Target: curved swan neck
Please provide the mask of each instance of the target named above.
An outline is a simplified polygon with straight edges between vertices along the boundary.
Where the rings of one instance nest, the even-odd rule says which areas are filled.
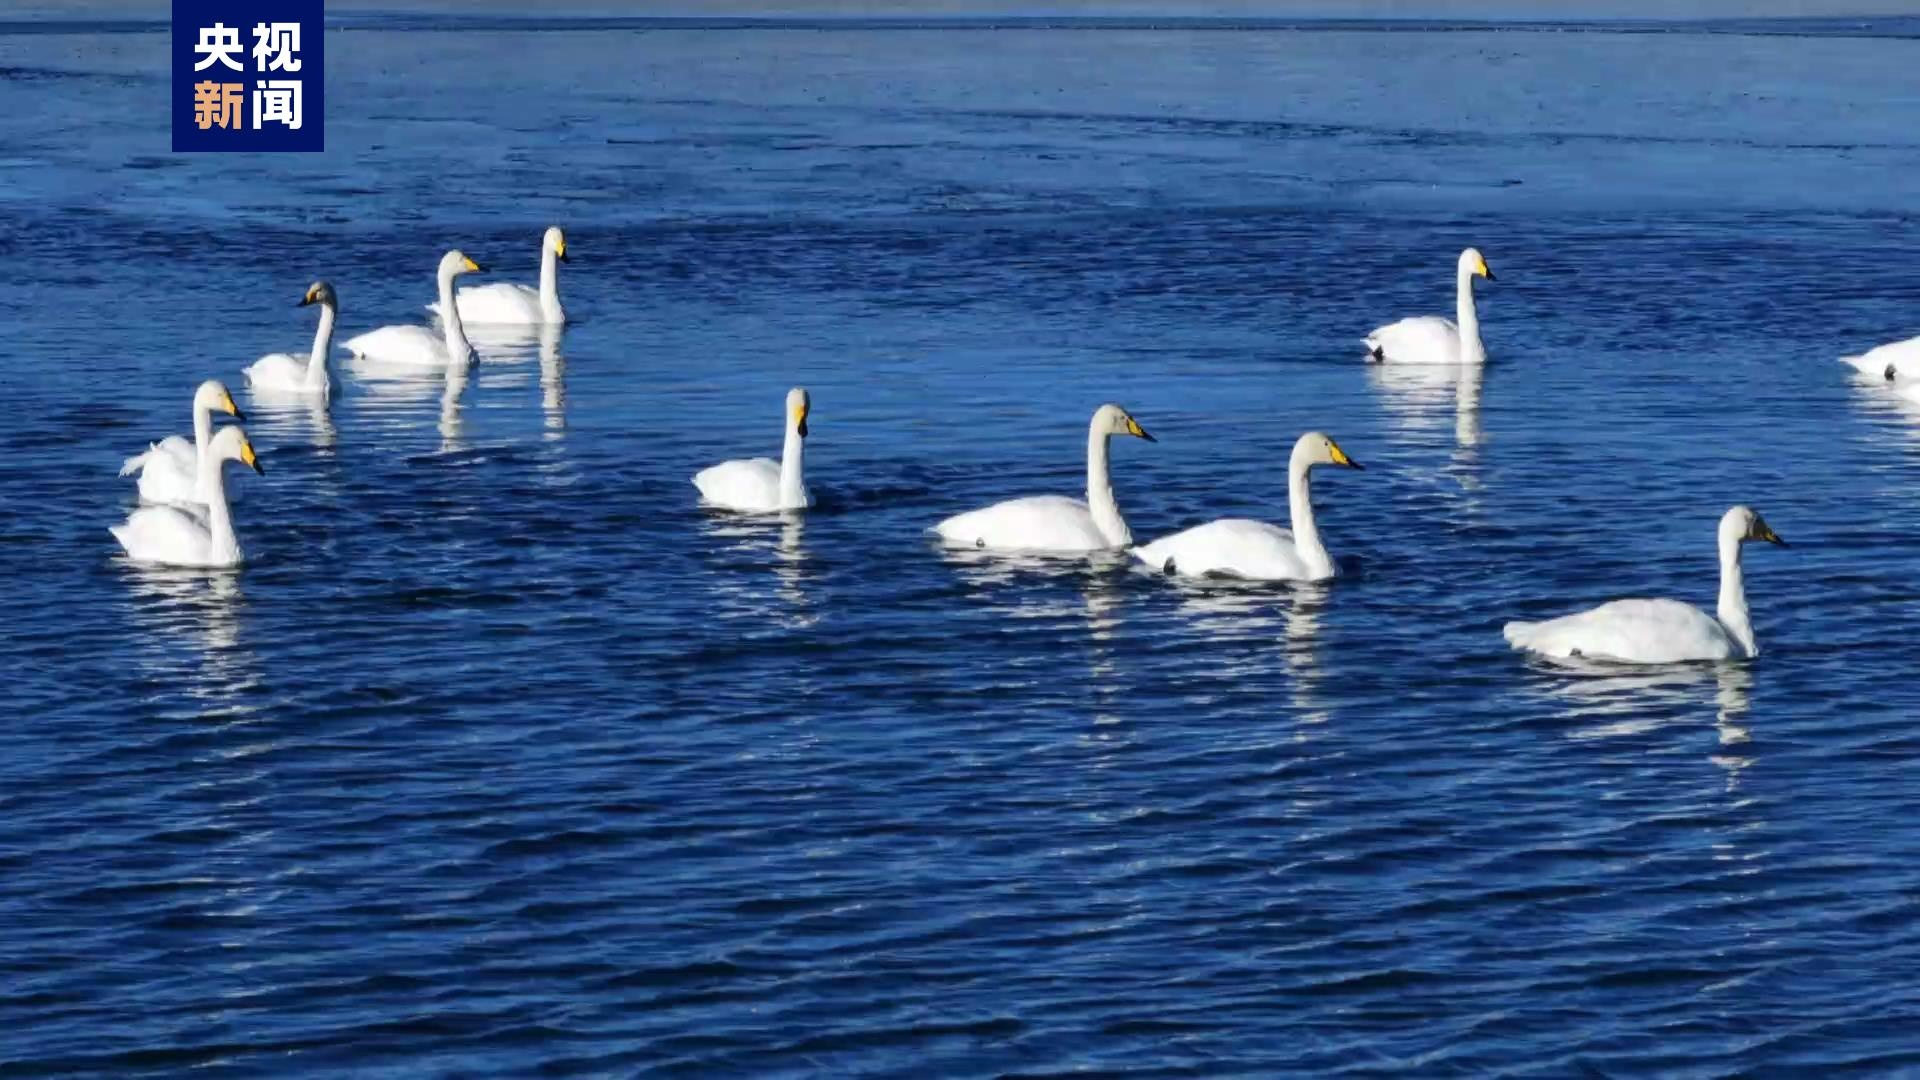
[[[1472,284],[1474,274],[1470,268],[1462,266],[1457,273],[1457,323],[1461,350],[1460,361],[1470,363],[1484,363],[1485,351],[1481,340]]]
[[[1131,534],[1114,497],[1109,473],[1109,449],[1110,437],[1101,424],[1101,418],[1097,417],[1089,432],[1087,459],[1087,503],[1095,525],[1111,546],[1126,547],[1132,544]]]
[[[455,300],[453,284],[456,275],[450,271],[442,271],[439,276],[439,297],[443,318],[445,341],[451,364],[464,364],[470,359],[472,350],[467,340]]]
[[[210,454],[200,468],[200,479],[207,493],[207,532],[213,536],[213,549],[210,560],[226,565],[240,561],[240,538],[234,535],[234,522],[227,510],[227,475],[221,471],[221,459]]]
[[[1721,584],[1717,609],[1718,620],[1748,657],[1757,656],[1759,652],[1752,628],[1744,587],[1740,540],[1736,535],[1724,534],[1719,539],[1719,552],[1721,567]]]
[[[324,384],[327,379],[327,363],[337,311],[332,303],[321,304],[319,322],[305,376],[306,385],[310,388]]]
[[[193,425],[196,479],[196,495],[204,497],[208,492],[206,477],[206,467],[210,459],[208,449],[212,435],[212,423],[211,410],[196,400],[193,410]]]
[[[1335,565],[1318,532],[1311,500],[1310,481],[1310,464],[1297,449],[1289,463],[1289,508],[1296,550],[1314,577],[1330,577],[1336,573]]]
[[[804,476],[804,438],[800,435],[796,424],[789,419],[782,456],[779,483],[779,496],[782,509],[803,508],[806,504],[806,492]]]
[[[561,310],[557,287],[558,263],[557,254],[552,244],[543,244],[543,250],[539,289],[539,301],[544,316],[548,322],[558,322]]]

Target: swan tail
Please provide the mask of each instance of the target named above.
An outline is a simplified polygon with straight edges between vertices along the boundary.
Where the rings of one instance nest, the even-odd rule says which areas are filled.
[[[1362,340],[1366,347],[1371,360],[1377,362],[1384,360],[1384,348],[1375,336],[1370,335]]]
[[[149,450],[140,454],[125,459],[119,471],[120,476],[128,476],[136,473],[143,469],[157,449],[158,447],[150,444]]]
[[[1527,649],[1533,637],[1535,629],[1540,624],[1524,621],[1510,621],[1503,626],[1503,635],[1506,641],[1515,649]]]

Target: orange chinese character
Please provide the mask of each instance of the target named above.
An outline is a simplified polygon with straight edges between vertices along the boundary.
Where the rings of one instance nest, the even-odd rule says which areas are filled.
[[[241,126],[244,96],[244,86],[240,84],[205,81],[194,84],[194,101],[195,123],[202,131],[216,126],[223,129],[238,130]]]

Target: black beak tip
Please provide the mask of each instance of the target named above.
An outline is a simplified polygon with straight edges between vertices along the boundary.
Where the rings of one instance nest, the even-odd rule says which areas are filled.
[[[1349,459],[1348,463],[1348,467],[1360,471],[1366,471],[1366,467],[1362,464],[1356,461]]]
[[[1783,539],[1777,536],[1775,536],[1770,538],[1770,542],[1775,545],[1785,548],[1792,546]]]
[[[264,469],[257,459],[251,464],[251,467],[257,474],[264,475]]]
[[[1141,438],[1148,442],[1157,443],[1157,438],[1143,429],[1139,433]]]
[[[232,415],[234,420],[242,423],[246,422],[246,417],[243,411],[236,407],[233,411]]]
[[[1486,279],[1491,282],[1497,280],[1495,275],[1489,268],[1484,275]]]
[[[805,438],[809,435],[807,421],[803,419],[797,424],[797,432],[801,438]]]
[[[563,252],[561,253],[557,253],[557,260],[564,263],[570,261],[569,256]]]

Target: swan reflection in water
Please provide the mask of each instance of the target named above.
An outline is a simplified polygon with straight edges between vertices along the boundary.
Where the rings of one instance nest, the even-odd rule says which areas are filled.
[[[565,376],[566,360],[559,350],[562,327],[554,324],[543,324],[540,333],[539,353],[543,411],[549,438],[559,438],[566,426],[565,406],[566,402]]]
[[[191,570],[127,562],[132,615],[143,631],[133,636],[143,649],[137,661],[149,678],[171,689],[175,687],[234,718],[255,711],[244,696],[260,684],[260,662],[241,628],[248,608],[239,569]]]
[[[1726,789],[1731,793],[1738,785],[1739,774],[1754,762],[1741,751],[1752,737],[1744,721],[1749,711],[1753,674],[1749,664],[1742,661],[1653,666],[1609,664],[1575,659],[1543,662],[1555,670],[1554,696],[1573,706],[1572,719],[1596,722],[1570,731],[1568,737],[1585,740],[1638,735],[1676,724],[1698,723],[1702,706],[1712,702],[1718,750],[1708,758],[1726,772]]]
[[[335,445],[337,433],[331,415],[329,400],[325,395],[311,395],[250,388],[247,427],[256,437],[267,436],[275,443],[305,443],[320,449],[330,449]]]
[[[712,575],[721,617],[793,629],[812,627],[821,617],[815,609],[810,588],[815,573],[814,558],[804,545],[805,514],[797,512],[748,516],[707,510],[704,528],[718,557],[741,564],[749,572]],[[751,571],[761,568],[771,568],[771,588],[762,574]]]
[[[465,365],[450,365],[446,370],[442,388],[440,417],[438,429],[442,439],[441,451],[448,452],[459,449],[463,444],[465,432],[462,398],[469,380],[469,374]]]

